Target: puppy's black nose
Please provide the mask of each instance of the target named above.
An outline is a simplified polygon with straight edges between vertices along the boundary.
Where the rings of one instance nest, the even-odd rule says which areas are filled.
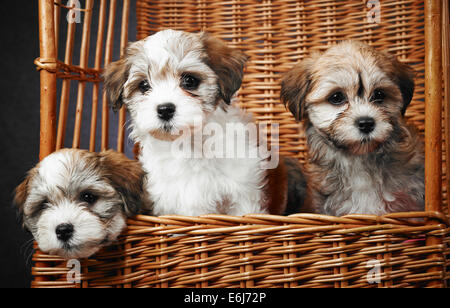
[[[161,120],[168,121],[172,119],[174,115],[176,110],[176,106],[172,103],[166,103],[164,104],[158,105],[157,110],[158,116]]]
[[[72,224],[61,224],[57,226],[55,231],[58,239],[64,242],[66,242],[71,238],[73,234],[74,228]]]
[[[359,129],[362,133],[367,134],[371,133],[375,128],[375,121],[373,118],[369,117],[363,117],[358,119],[357,118],[356,124]]]

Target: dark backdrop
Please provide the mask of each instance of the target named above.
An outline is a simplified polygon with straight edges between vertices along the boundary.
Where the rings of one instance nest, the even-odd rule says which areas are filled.
[[[39,56],[38,0],[26,0],[24,1],[0,1],[0,102],[1,106],[0,113],[0,249],[0,287],[29,287],[31,279],[30,273],[31,269],[32,243],[30,235],[23,231],[17,217],[16,209],[12,207],[13,190],[23,180],[26,172],[38,162],[39,150],[39,76],[32,61]],[[135,40],[135,1],[132,1],[129,40]],[[127,141],[127,153],[131,147]],[[121,29],[116,26],[116,35]],[[79,46],[75,46],[75,51],[79,50]],[[114,56],[117,60],[118,50]],[[61,27],[62,35],[65,27]],[[85,1],[80,1],[83,7]]]

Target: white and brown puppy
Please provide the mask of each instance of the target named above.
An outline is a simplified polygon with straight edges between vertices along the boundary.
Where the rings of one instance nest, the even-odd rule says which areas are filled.
[[[26,179],[17,187],[14,201],[18,207],[23,219],[24,226],[32,233],[40,249],[44,252],[57,255],[67,259],[88,257],[97,252],[100,248],[113,242],[126,226],[126,218],[144,211],[151,211],[151,204],[144,189],[145,174],[139,162],[127,159],[124,155],[113,151],[98,153],[72,149],[64,149],[51,154],[30,171]]]
[[[131,115],[132,136],[140,145],[140,160],[148,173],[148,190],[154,201],[154,215],[174,214],[191,216],[218,213],[238,216],[253,213],[283,213],[286,206],[287,192],[287,177],[285,168],[282,163],[274,170],[265,170],[261,165],[263,159],[259,157],[247,157],[234,158],[206,155],[204,151],[207,144],[223,144],[225,136],[217,134],[200,134],[200,140],[193,137],[192,150],[197,151],[200,147],[200,155],[186,157],[174,155],[174,145],[180,142],[180,138],[192,138],[189,134],[182,136],[183,131],[199,132],[208,126],[224,130],[252,124],[252,118],[231,103],[241,84],[247,56],[240,51],[229,47],[222,41],[205,33],[189,33],[171,30],[164,30],[135,43],[130,44],[123,58],[107,67],[104,75],[106,92],[115,109],[125,105]],[[257,136],[244,136],[242,140],[250,152],[257,152],[258,143]]]
[[[309,211],[338,216],[354,213],[382,215],[386,213],[404,211],[420,211],[424,209],[424,155],[422,141],[415,129],[410,127],[405,123],[404,114],[413,97],[414,87],[414,74],[410,67],[400,62],[393,56],[358,42],[345,41],[329,49],[322,54],[316,53],[305,59],[284,76],[282,83],[282,98],[296,118],[304,121],[309,151],[309,162],[306,166],[307,190],[306,206]]]

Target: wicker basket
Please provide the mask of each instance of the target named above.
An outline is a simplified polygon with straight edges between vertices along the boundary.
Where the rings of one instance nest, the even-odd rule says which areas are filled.
[[[81,260],[80,282],[70,283],[67,278],[73,269],[66,261],[35,251],[32,287],[397,287],[446,287],[449,225],[446,215],[447,171],[445,167],[446,137],[450,132],[448,53],[449,1],[417,0],[353,1],[230,0],[136,1],[138,40],[164,28],[192,31],[205,30],[243,50],[251,57],[239,95],[242,107],[253,113],[259,122],[279,125],[281,154],[292,156],[303,162],[306,158],[305,141],[302,128],[279,101],[280,75],[312,50],[323,49],[343,39],[356,39],[390,51],[417,71],[415,97],[405,116],[424,133],[426,144],[426,213],[398,213],[380,217],[364,215],[333,217],[309,214],[298,214],[287,217],[265,215],[184,217],[178,216],[159,217],[139,216],[128,221],[128,228],[115,245],[86,260]],[[112,117],[101,91],[100,74],[103,66],[115,59],[127,44],[130,9],[130,0],[81,1],[82,7],[71,10],[83,16],[80,57],[77,66],[73,58],[77,24],[68,22],[64,61],[58,61],[61,18],[70,10],[58,0],[39,0],[41,56],[35,62],[41,75],[41,159],[65,145],[69,106],[76,105],[72,147],[79,148],[85,141],[91,151],[110,148],[109,136],[117,136],[117,150],[124,152],[126,111],[122,109],[117,118]],[[114,27],[120,22],[120,46],[114,46]],[[71,87],[74,83],[78,89],[76,102],[70,102]],[[119,132],[110,132],[111,120],[118,120]],[[95,52],[95,64],[89,65],[89,51]],[[82,131],[90,131],[90,139],[81,141]],[[90,107],[90,119],[85,119],[86,107]]]

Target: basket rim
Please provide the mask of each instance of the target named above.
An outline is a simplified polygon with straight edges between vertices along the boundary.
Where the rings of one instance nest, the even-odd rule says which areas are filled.
[[[306,213],[298,213],[287,216],[264,214],[250,214],[242,216],[236,216],[217,214],[210,214],[198,216],[166,215],[159,216],[137,215],[127,220],[130,225],[139,222],[151,223],[161,225],[179,225],[206,224],[222,222],[223,225],[228,224],[266,224],[283,223],[287,224],[291,223],[314,224],[359,224],[363,225],[372,224],[381,224],[399,222],[403,221],[413,225],[424,224],[417,221],[419,219],[430,220],[450,226],[450,220],[445,214],[435,211],[424,211],[422,212],[399,212],[386,214],[381,216],[364,214],[352,214],[338,217],[329,215]]]

